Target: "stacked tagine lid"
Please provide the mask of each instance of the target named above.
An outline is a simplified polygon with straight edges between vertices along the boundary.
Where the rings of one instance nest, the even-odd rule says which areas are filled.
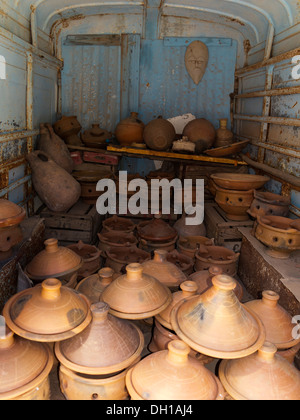
[[[74,337],[55,344],[55,353],[61,364],[60,371],[61,387],[68,399],[75,399],[78,395],[84,399],[123,399],[128,396],[125,390],[125,380],[126,370],[139,361],[144,345],[144,336],[138,327],[129,321],[117,318],[109,313],[109,305],[104,302],[99,302],[91,305],[93,319],[86,329]]]
[[[150,275],[144,274],[142,265],[137,263],[129,264],[126,268],[127,274],[119,277],[112,282],[102,293],[100,300],[109,304],[110,308],[110,313],[120,318],[129,319],[145,319],[154,316],[165,309],[172,300],[172,295],[169,288]]]
[[[203,294],[194,296],[183,301],[179,301],[175,306],[171,314],[171,322],[173,329],[179,337],[194,349],[206,355],[217,358],[226,359],[240,358],[253,353],[262,345],[265,340],[265,330],[261,320],[255,313],[240,303],[234,292],[236,286],[236,282],[232,277],[224,275],[217,275],[212,280],[213,286]]]
[[[300,372],[285,359],[277,353],[277,349],[275,345],[266,341],[255,353],[239,359],[233,360],[222,360],[219,369],[219,377],[225,389],[232,399],[237,400],[300,400]]]
[[[150,221],[141,222],[137,227],[137,231],[140,239],[142,239],[151,243],[161,244],[162,243],[168,243],[176,239],[178,235],[176,230],[171,226],[163,220],[162,220],[160,215],[155,215],[154,219]]]
[[[129,393],[132,400],[223,400],[225,392],[218,378],[194,358],[189,356],[190,350],[189,346],[181,340],[173,340],[168,345],[168,350],[162,350],[147,356],[130,369],[126,376],[126,385]]]
[[[53,358],[50,349],[47,345],[27,340],[14,334],[5,324],[5,318],[1,316],[0,321],[0,400],[50,400],[50,387],[49,374],[53,365]]]

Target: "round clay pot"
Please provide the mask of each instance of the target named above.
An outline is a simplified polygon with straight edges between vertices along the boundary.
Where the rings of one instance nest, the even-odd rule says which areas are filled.
[[[148,350],[153,353],[159,351],[168,349],[168,345],[170,341],[177,340],[179,339],[175,332],[163,326],[155,318],[154,323],[154,327],[151,340],[148,346]],[[196,351],[191,348],[189,355],[197,360],[203,364],[207,364],[212,362],[213,358],[202,354]]]
[[[102,226],[103,224],[103,229],[107,230],[108,231],[118,231],[125,232],[129,233],[134,231],[136,226],[135,225],[132,221],[125,218],[122,218],[115,215],[113,215],[113,216],[103,221]]]
[[[300,374],[298,370],[286,360],[279,355],[275,345],[266,341],[255,353],[246,357],[236,360],[223,360],[219,367],[219,377],[225,389],[234,400],[300,400]]]
[[[129,233],[125,232],[111,231],[102,230],[98,235],[99,243],[98,248],[103,251],[107,251],[111,248],[128,246],[137,245],[138,241],[134,234],[130,232]]]
[[[82,265],[78,271],[78,277],[82,278],[83,277],[87,277],[93,274],[100,269],[101,265],[101,251],[95,246],[89,244],[85,244],[80,239],[77,244],[72,244],[66,247],[76,253],[78,256],[82,258]]]
[[[9,328],[5,326],[5,318],[1,316],[0,347],[0,400],[50,400],[50,389],[49,374],[53,365],[53,357],[49,348],[47,345],[27,340],[13,333]]]
[[[81,193],[81,187],[78,181],[76,181],[74,177],[57,164],[47,155],[43,152],[37,150],[26,156],[32,171],[32,180],[34,188],[43,203],[53,212],[66,212],[79,200]]]
[[[7,258],[12,255],[14,246],[20,243],[23,239],[23,233],[21,227],[17,225],[14,225],[16,226],[0,228],[0,258],[1,260],[1,254],[4,260],[6,255]]]
[[[119,276],[119,274],[115,273],[114,270],[108,267],[105,267],[98,271],[98,273],[94,274],[83,279],[77,284],[76,289],[79,293],[83,294],[90,300],[91,304],[99,302],[100,297],[103,291],[113,280]]]
[[[106,253],[106,261],[105,266],[113,269],[117,273],[124,273],[127,265],[133,263],[142,263],[146,261],[151,259],[151,254],[138,248],[135,244],[131,246],[115,247],[111,247]]]
[[[82,257],[72,250],[67,247],[59,246],[58,244],[58,240],[54,238],[50,238],[44,242],[45,248],[30,261],[25,268],[26,275],[33,281],[40,282],[48,278],[55,277],[62,281],[68,281],[76,272],[76,275],[81,268],[83,263]]]
[[[137,227],[137,231],[140,239],[143,239],[152,243],[168,243],[174,240],[177,236],[177,231],[167,223],[163,220],[162,220],[160,215],[156,215],[152,220],[139,223]]]
[[[211,246],[215,245],[213,240],[206,237],[200,236],[189,236],[187,237],[180,237],[177,243],[177,245],[179,252],[195,260],[195,256],[201,245]]]
[[[95,123],[96,124],[92,124],[92,127],[81,134],[81,139],[84,144],[86,147],[97,148],[101,148],[105,149],[106,147],[106,140],[107,140],[111,139],[112,135],[113,134],[104,129],[100,128],[100,125]]]
[[[244,191],[257,190],[263,187],[270,179],[269,177],[257,175],[248,174],[232,173],[217,173],[211,175],[211,178],[218,187],[222,189],[227,189],[239,191]]]
[[[45,280],[40,284],[20,292],[10,298],[5,305],[3,311],[7,324],[11,330],[22,337],[35,341],[48,342],[53,342],[63,340],[69,338],[82,331],[90,323],[91,319],[90,304],[85,296],[68,287],[63,286],[59,280],[52,278]]]
[[[131,112],[129,117],[119,122],[116,127],[115,131],[115,135],[120,145],[124,146],[128,146],[134,143],[144,143],[143,136],[145,126],[143,122],[138,118],[138,113],[134,112]]]
[[[219,119],[220,125],[220,126],[216,131],[216,138],[214,143],[214,147],[217,148],[231,145],[233,142],[234,136],[232,132],[227,127],[228,123],[228,119]]]
[[[176,265],[186,276],[188,276],[194,272],[194,259],[193,259],[186,255],[180,253],[176,250],[172,250],[174,251],[169,251],[167,255],[167,261],[171,263]]]
[[[174,127],[171,122],[161,117],[156,118],[158,119],[153,120],[146,125],[144,129],[143,136],[144,141],[148,147],[150,149],[158,151],[165,151],[171,148],[173,142],[176,136],[176,132]]]
[[[168,254],[166,250],[158,249],[154,251],[154,256],[152,260],[148,260],[142,263],[143,273],[154,277],[158,280],[163,284],[170,288],[178,289],[181,283],[187,280],[187,276],[174,264],[169,262],[167,259]]]
[[[248,211],[253,201],[254,195],[254,190],[245,191],[225,190],[218,187],[217,186],[215,200],[221,209],[226,213],[226,217],[230,220],[237,221],[244,221],[249,220]]]
[[[23,238],[23,233],[20,224],[25,218],[26,214],[25,210],[21,207],[10,201],[5,199],[0,199],[0,261],[5,260],[11,256],[13,252],[13,247],[21,242]]]
[[[185,126],[182,135],[188,137],[189,141],[196,143],[200,141],[202,145],[200,150],[203,151],[211,148],[214,144],[216,135],[216,131],[212,123],[207,120],[203,118],[199,118],[191,121]]]
[[[126,385],[130,396],[132,400],[223,400],[225,392],[219,380],[214,374],[204,367],[202,363],[189,356],[190,348],[187,344],[180,340],[173,340],[168,345],[168,349],[153,353],[147,356],[128,371],[126,378]]]
[[[300,343],[300,338],[296,340],[293,337],[293,330],[296,326],[292,321],[292,317],[278,302],[280,298],[279,294],[270,290],[266,290],[262,292],[262,299],[252,300],[246,303],[245,306],[249,308],[257,314],[263,322],[266,332],[266,340],[276,345],[277,349],[288,349]]]
[[[172,328],[178,336],[195,350],[215,358],[231,359],[243,357],[253,353],[262,346],[265,340],[265,330],[261,320],[254,312],[240,303],[235,294],[236,282],[232,277],[224,275],[217,275],[212,280],[213,286],[203,294],[194,296],[178,302],[174,307],[171,316],[171,320]]]
[[[74,162],[71,156],[68,148],[63,140],[54,132],[53,127],[49,124],[40,124],[40,136],[37,149],[45,153],[58,165],[64,169],[69,173],[73,172],[74,166]]]
[[[174,228],[177,232],[179,236],[179,237],[183,237],[198,236],[205,237],[206,235],[206,228],[204,223],[195,226],[193,225],[187,225],[186,223],[186,219],[187,219],[191,216],[185,215],[183,215],[180,219],[175,222],[174,227]]]
[[[280,259],[288,259],[293,251],[300,249],[300,225],[294,220],[278,216],[265,216],[257,218],[257,224],[255,228],[255,237],[267,247],[266,253],[270,256]]]
[[[211,267],[216,267],[221,268],[224,274],[231,276],[235,276],[237,272],[237,265],[239,258],[240,254],[221,246],[207,246],[201,245],[199,250],[196,253],[195,271],[200,271],[207,270]]]
[[[222,268],[212,266],[207,270],[199,271],[194,273],[189,276],[189,280],[190,280],[196,283],[198,288],[197,291],[198,294],[202,294],[206,292],[208,289],[212,287],[212,280],[216,275],[220,275],[224,273],[223,272]],[[234,290],[234,292],[236,295],[239,301],[241,302],[243,298],[243,288],[241,284],[236,280],[236,286]]]
[[[79,131],[80,132],[82,127],[78,121],[76,116],[62,116],[62,118],[56,122],[53,126],[54,130],[58,136],[59,135],[62,139],[64,139],[67,144],[80,146],[83,144],[78,136]]]
[[[100,298],[103,301],[108,303],[110,307],[110,313],[120,318],[131,319],[146,319],[156,315],[167,307],[171,301],[172,297],[171,292],[168,287],[161,283],[155,278],[143,273],[143,268],[141,264],[131,264],[126,267],[127,274],[119,277],[112,282],[103,292]]]
[[[289,217],[289,207],[291,202],[290,197],[280,196],[282,195],[275,194],[268,192],[262,192],[254,191],[254,199],[248,212],[253,218],[257,218],[259,216],[266,216],[271,215],[285,217]]]

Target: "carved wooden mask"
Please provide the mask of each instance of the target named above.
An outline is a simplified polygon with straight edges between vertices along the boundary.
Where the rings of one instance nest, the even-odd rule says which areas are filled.
[[[196,85],[198,85],[202,79],[205,73],[208,64],[209,56],[209,52],[207,46],[203,42],[199,41],[193,41],[187,48],[185,56],[185,65],[188,72],[190,76]]]

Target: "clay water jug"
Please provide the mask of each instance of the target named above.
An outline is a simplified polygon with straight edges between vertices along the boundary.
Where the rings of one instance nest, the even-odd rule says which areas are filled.
[[[161,117],[156,118],[158,119],[153,120],[146,125],[144,130],[143,137],[146,144],[150,149],[157,151],[165,151],[169,149],[172,145],[173,141],[174,141],[176,136],[176,132],[174,127],[171,122]]]
[[[53,212],[66,212],[79,200],[81,193],[81,187],[74,177],[52,160],[46,153],[37,150],[26,156],[32,171],[32,180],[34,188],[43,203]]]
[[[67,147],[65,142],[54,132],[53,127],[49,124],[40,124],[40,138],[38,144],[38,149],[47,154],[52,160],[69,173],[73,172],[74,166],[74,162]]]
[[[233,134],[227,127],[228,123],[228,119],[223,118],[225,119],[220,119],[220,126],[216,131],[216,138],[214,143],[214,147],[217,148],[231,145],[233,142],[234,135]]]
[[[131,112],[129,117],[119,122],[117,126],[116,125],[115,135],[120,145],[124,146],[128,146],[134,143],[143,143],[143,134],[145,125],[138,117],[138,113],[134,112]]]

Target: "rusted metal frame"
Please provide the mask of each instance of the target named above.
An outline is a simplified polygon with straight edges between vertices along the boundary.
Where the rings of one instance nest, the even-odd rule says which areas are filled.
[[[242,120],[256,122],[274,124],[288,126],[300,127],[300,119],[296,119],[280,117],[273,117],[261,116],[241,115],[236,114],[235,113],[234,118],[238,120]]]
[[[27,130],[29,131],[33,130],[33,56],[31,52],[27,52],[27,78],[26,101],[26,122]],[[23,178],[24,187],[30,197],[32,192],[32,187],[31,172],[28,166],[26,171],[28,175]],[[32,198],[27,202],[27,207],[28,215],[33,215],[34,211],[34,207],[33,198]],[[27,154],[31,153],[33,149],[33,137],[30,135],[27,139]],[[27,182],[27,186],[25,185]]]
[[[300,86],[296,86],[298,87],[283,88],[279,89],[273,89],[261,91],[250,92],[241,94],[238,94],[234,97],[237,99],[245,99],[261,97],[267,96],[271,97],[276,96],[281,96],[299,94],[300,92]]]
[[[10,192],[15,189],[22,185],[24,185],[31,179],[31,175],[29,174],[6,187],[0,190],[0,197],[2,197]]]
[[[0,143],[2,143],[15,140],[31,137],[39,134],[39,130],[35,129],[33,130],[25,130],[17,132],[8,133],[2,134],[0,134]]]
[[[271,57],[273,45],[274,40],[275,30],[274,25],[271,23],[269,23],[267,38],[266,43],[264,58],[264,61],[266,61],[270,59]]]
[[[292,204],[290,207],[290,212],[300,218],[300,208],[299,208],[296,206]]]

